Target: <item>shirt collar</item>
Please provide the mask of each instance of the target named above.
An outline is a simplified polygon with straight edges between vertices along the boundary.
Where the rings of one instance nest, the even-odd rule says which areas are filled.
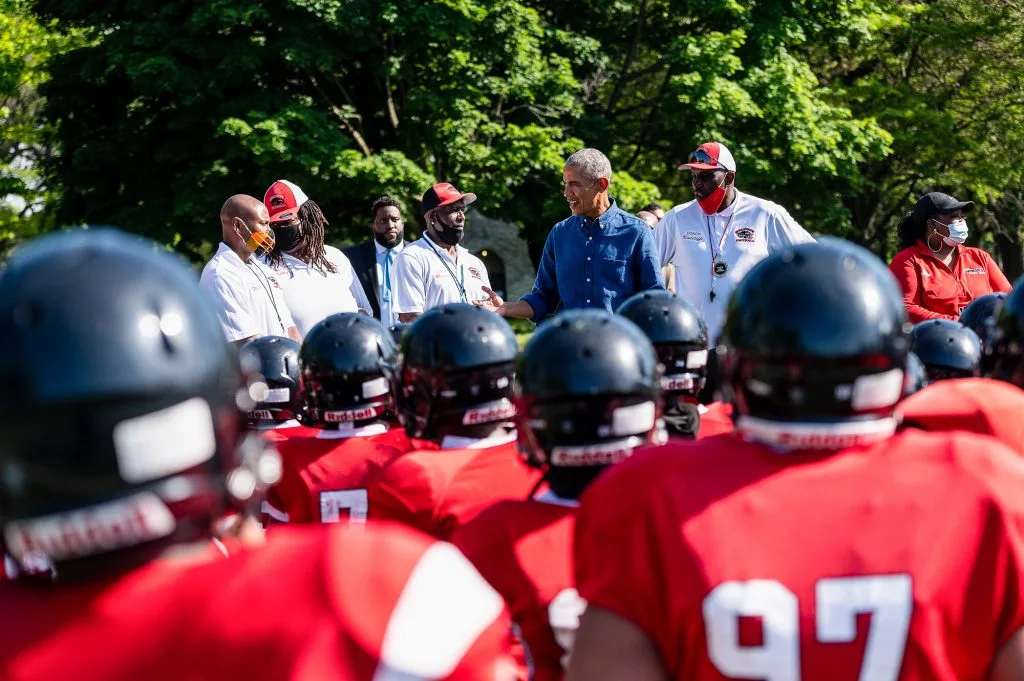
[[[383,246],[373,238],[373,243],[375,247],[376,253],[381,256],[385,254],[388,249]],[[404,240],[390,250],[396,255],[403,250],[405,244]]]
[[[580,216],[581,220],[579,226],[582,229],[595,226],[603,230],[607,225],[609,221],[619,212],[615,199],[611,198],[609,207],[598,218],[593,220],[584,216]]]
[[[577,508],[580,506],[580,502],[576,499],[568,499],[559,496],[549,489],[548,489],[535,497],[533,501],[571,508]]]
[[[228,262],[237,267],[245,267],[246,261],[243,261],[226,243],[222,242],[219,245],[216,255],[225,258]],[[247,262],[252,262],[256,260],[252,255]]]
[[[481,439],[452,435],[445,435],[439,446],[443,449],[481,449],[499,446],[513,442],[517,439],[517,432],[513,429],[512,431],[501,435],[497,435]]]
[[[256,425],[254,430],[259,430],[261,431],[286,429],[299,427],[301,424],[295,419],[291,419],[283,422],[263,422]]]
[[[319,430],[317,434],[317,439],[344,439],[354,437],[364,437],[381,434],[388,432],[388,425],[381,423],[377,423],[354,428],[351,424],[340,424],[338,428],[334,430]]]

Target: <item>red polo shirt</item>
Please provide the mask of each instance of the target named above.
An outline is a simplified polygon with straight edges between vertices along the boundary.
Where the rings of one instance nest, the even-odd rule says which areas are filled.
[[[888,266],[899,282],[910,320],[915,323],[928,319],[941,318],[958,320],[961,311],[975,298],[994,292],[1009,292],[1012,286],[988,253],[978,248],[960,246],[958,256],[954,262],[952,270],[936,257],[924,243],[920,242],[899,252]]]

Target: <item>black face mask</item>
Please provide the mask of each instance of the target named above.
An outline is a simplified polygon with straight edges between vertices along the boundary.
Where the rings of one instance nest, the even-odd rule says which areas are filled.
[[[297,247],[302,242],[302,236],[298,225],[293,225],[279,224],[274,227],[275,238],[276,244],[282,252],[289,253]]]
[[[437,235],[441,242],[449,246],[454,246],[458,244],[463,240],[465,231],[464,227],[458,227],[446,224],[439,218],[434,224]]]
[[[383,234],[374,232],[374,240],[384,248],[392,248],[396,247],[404,241],[404,233],[400,232],[393,238],[389,238],[388,234]]]

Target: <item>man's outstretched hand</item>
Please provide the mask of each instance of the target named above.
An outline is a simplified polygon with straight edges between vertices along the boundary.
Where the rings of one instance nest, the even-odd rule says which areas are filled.
[[[506,308],[504,300],[490,288],[486,287],[481,288],[489,297],[482,300],[474,301],[474,305],[490,310],[501,316],[505,316]]]

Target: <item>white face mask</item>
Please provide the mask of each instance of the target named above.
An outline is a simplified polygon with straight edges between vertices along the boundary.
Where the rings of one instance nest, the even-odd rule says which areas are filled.
[[[968,227],[965,218],[959,218],[947,225],[950,235],[942,237],[943,242],[949,246],[956,246],[964,243],[968,235]]]

